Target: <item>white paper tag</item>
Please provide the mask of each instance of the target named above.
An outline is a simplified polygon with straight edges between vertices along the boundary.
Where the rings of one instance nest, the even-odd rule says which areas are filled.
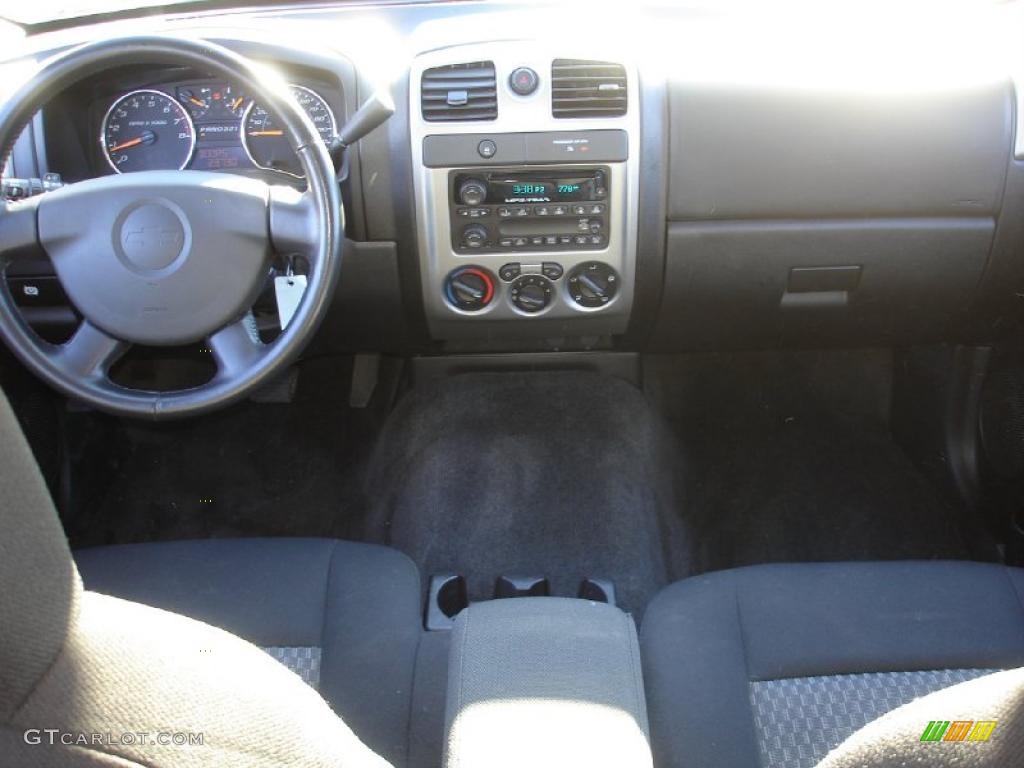
[[[285,329],[294,315],[303,296],[307,283],[306,275],[277,276],[274,281],[275,293],[281,329]]]

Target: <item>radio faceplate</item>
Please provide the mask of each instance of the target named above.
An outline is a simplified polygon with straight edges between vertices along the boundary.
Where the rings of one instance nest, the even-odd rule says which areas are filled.
[[[514,169],[470,169],[449,171],[448,189],[450,227],[453,251],[461,254],[507,252],[601,250],[609,243],[611,214],[608,191],[609,168],[602,166],[591,168],[577,168],[561,173],[556,169],[541,171],[526,171]]]

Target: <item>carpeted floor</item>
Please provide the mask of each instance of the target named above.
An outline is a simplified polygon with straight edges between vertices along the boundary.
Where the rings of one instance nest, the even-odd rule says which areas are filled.
[[[351,364],[349,358],[324,358],[303,363],[295,400],[290,404],[244,402],[229,409],[186,421],[155,424],[121,420],[94,413],[73,413],[66,416],[67,439],[72,477],[70,497],[62,514],[72,546],[190,538],[249,536],[317,536],[351,538],[353,521],[360,516],[363,472],[382,413],[374,409],[349,409],[347,397]]]
[[[944,499],[891,438],[888,427],[893,357],[891,351],[831,351],[693,355],[650,357],[645,375],[650,395],[671,422],[684,447],[688,494],[685,514],[696,542],[695,567],[705,571],[763,562],[972,557],[959,511]]]
[[[373,522],[377,537],[410,555],[426,576],[450,572],[466,575],[471,600],[490,598],[498,575],[546,575],[555,595],[574,596],[584,576],[613,580],[621,606],[640,615],[650,596],[686,567],[682,537],[678,529],[664,442],[641,391],[623,381],[587,372],[464,374],[412,389],[399,404],[384,429],[369,473],[369,494],[377,499]]]

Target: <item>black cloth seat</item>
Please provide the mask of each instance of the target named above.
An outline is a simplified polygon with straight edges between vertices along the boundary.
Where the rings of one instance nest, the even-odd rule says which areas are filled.
[[[320,539],[228,539],[137,544],[77,550],[75,559],[86,589],[178,613],[219,627],[262,647],[313,685],[364,743],[398,767],[406,764],[412,682],[421,630],[419,573],[411,561],[398,551],[371,545]]]
[[[814,767],[832,748],[872,720],[920,696],[994,671],[1024,666],[1024,570],[989,563],[909,562],[766,565],[705,574],[668,586],[649,605],[641,631],[641,648],[656,766],[690,768]]]

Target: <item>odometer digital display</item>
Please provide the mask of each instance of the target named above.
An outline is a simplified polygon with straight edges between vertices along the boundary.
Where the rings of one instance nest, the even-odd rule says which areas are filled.
[[[170,96],[159,91],[143,89],[131,92],[114,102],[104,117],[101,133],[101,142],[104,155],[112,168],[119,173],[144,170],[182,170],[187,166],[193,155],[196,140],[194,126],[184,107]]]

